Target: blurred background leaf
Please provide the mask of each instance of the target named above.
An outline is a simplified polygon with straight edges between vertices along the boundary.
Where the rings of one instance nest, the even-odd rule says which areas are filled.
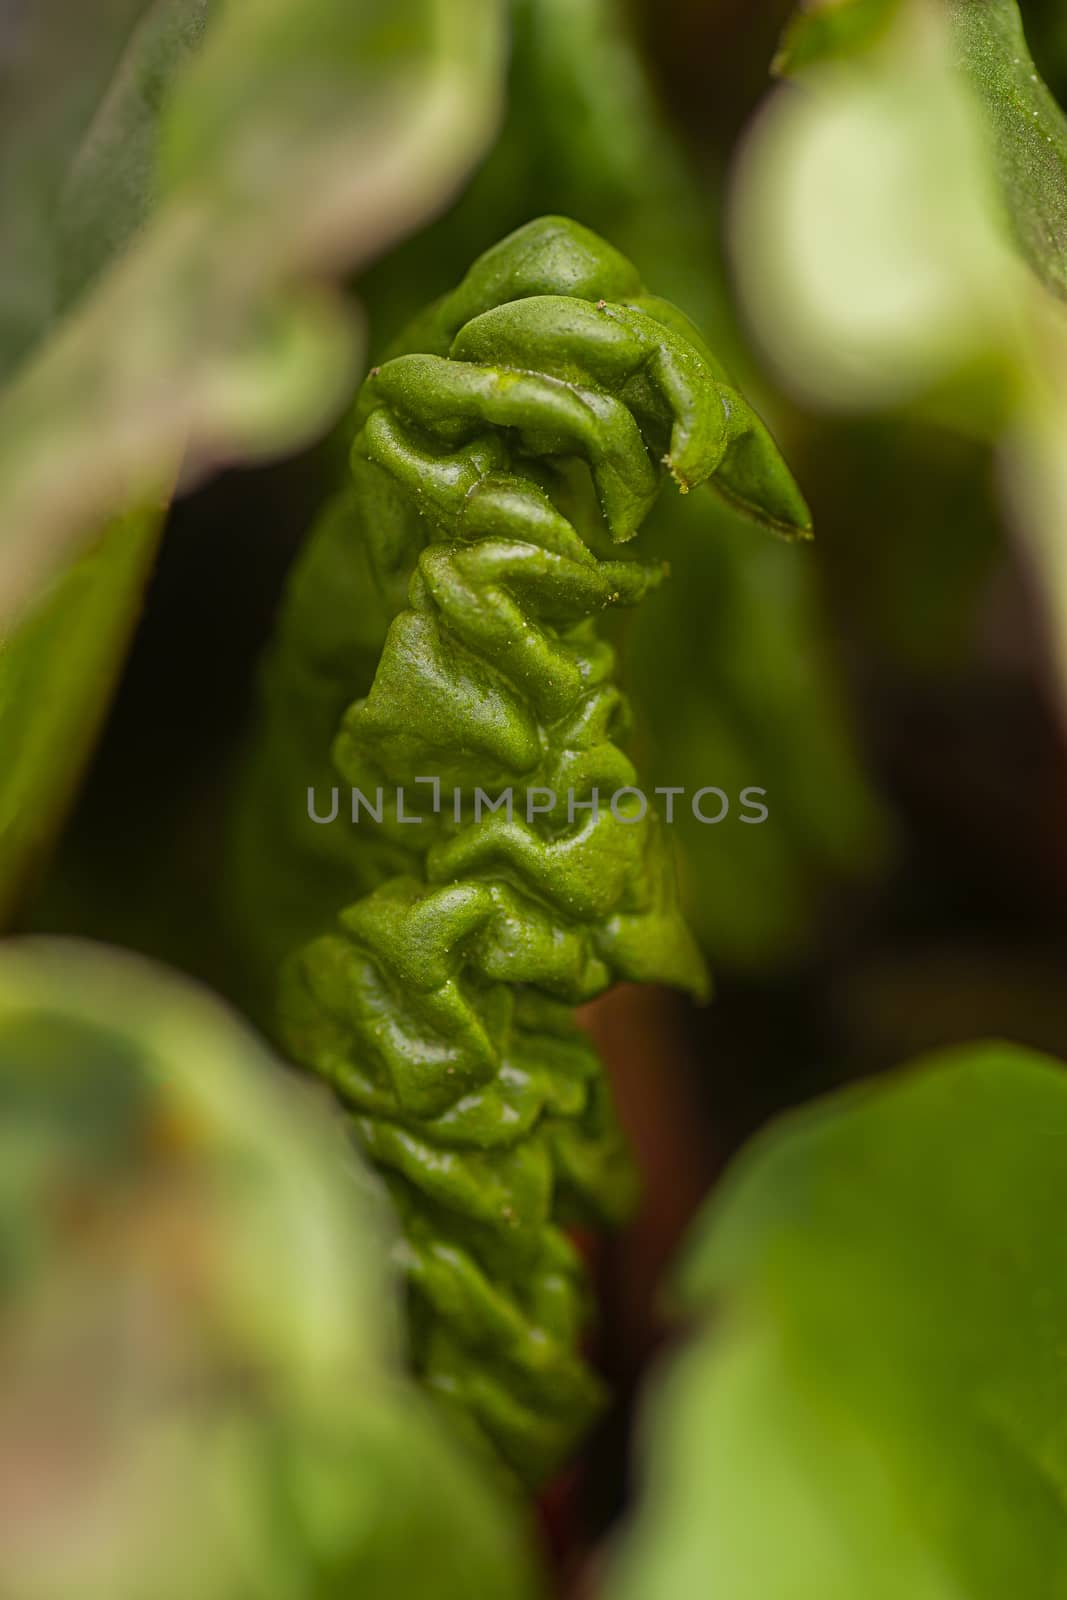
[[[1023,254],[1046,287],[1062,296],[1067,288],[1067,120],[1031,57],[1017,0],[941,0],[927,11],[929,16],[945,23],[952,58],[972,86],[990,135],[1001,206]],[[922,12],[906,0],[806,0],[791,18],[774,65],[781,74],[798,75],[818,63],[853,59],[867,47],[882,44],[910,17],[913,30]],[[1043,11],[1035,6],[1034,20],[1040,30]]]
[[[1067,1475],[1063,1351],[1067,1330],[1067,1248],[1059,1221],[1067,1198],[1063,1152],[1067,1135],[1067,1081],[1061,1063],[1004,1045],[989,1044],[924,1062],[908,1073],[813,1106],[771,1129],[743,1156],[697,1229],[682,1265],[681,1292],[688,1309],[716,1312],[649,1399],[645,1500],[633,1530],[623,1539],[611,1595],[630,1600],[678,1600],[713,1591],[717,1600],[941,1600],[1058,1593],[1067,1581],[1067,1524],[1061,1491]]]
[[[165,512],[159,505],[117,520],[96,548],[70,566],[29,619],[9,633],[0,623],[0,745],[5,757],[0,772],[0,922],[7,916],[41,868],[86,761],[123,662]]]
[[[690,914],[714,963],[747,972],[804,960],[823,943],[842,892],[877,880],[887,861],[889,824],[865,769],[813,554],[767,539],[705,495],[664,497],[647,543],[671,563],[674,577],[635,618],[623,652],[643,731],[640,759],[651,783],[730,786],[736,794],[733,815],[718,829],[682,814],[676,833]],[[630,9],[620,0],[514,0],[506,115],[498,140],[458,202],[360,276],[356,290],[369,315],[372,358],[377,360],[412,312],[457,281],[473,257],[507,231],[543,211],[573,214],[631,254],[649,284],[684,307],[763,407],[789,453],[791,417],[753,370],[734,318],[719,251],[716,183],[686,151],[663,111]],[[220,876],[219,835],[208,813],[218,805],[218,763],[233,760],[234,720],[245,714],[250,663],[273,618],[284,568],[320,501],[347,474],[347,430],[339,428],[327,447],[242,515],[230,509],[193,556],[172,542],[171,559],[185,567],[188,600],[217,609],[218,656],[189,666],[211,692],[190,679],[181,696],[194,741],[215,737],[213,749],[182,750],[156,714],[133,735],[128,757],[137,777],[113,803],[103,826],[125,857],[91,847],[102,883],[97,891],[83,852],[50,904],[48,923],[136,944],[224,982],[226,954],[205,924],[202,905]],[[736,792],[747,783],[767,787],[773,821],[764,828],[738,822]],[[169,914],[152,927],[146,880]],[[196,785],[199,825],[188,835],[189,789]],[[321,745],[301,756],[309,775],[321,768]],[[256,487],[234,479],[218,493],[235,497]],[[180,835],[196,859],[178,859],[173,841]],[[138,814],[124,822],[116,811],[129,803]],[[160,742],[153,764],[140,753]]]
[[[361,348],[356,309],[325,286],[348,266],[364,262],[443,201],[492,132],[498,106],[502,23],[497,0],[364,0],[360,5],[314,0],[295,9],[281,0],[257,0],[217,19],[209,0],[109,0],[102,10],[50,0],[3,21],[0,71],[13,92],[3,101],[0,170],[0,398],[0,698],[5,763],[0,779],[0,915],[9,914],[58,824],[102,718],[134,623],[163,517],[138,517],[137,561],[130,565],[131,532],[108,524],[160,499],[160,486],[242,455],[287,450],[326,426],[355,380]],[[62,570],[85,546],[90,551],[67,577]]]
[[[176,460],[198,467],[233,455],[289,447],[324,425],[354,379],[357,348],[350,314],[321,287],[324,276],[367,259],[442,201],[491,132],[497,108],[500,18],[495,0],[368,0],[357,6],[312,0],[295,10],[282,0],[255,0],[210,25],[192,62],[181,9],[153,10],[137,33],[91,128],[87,174],[75,190],[106,210],[92,221],[79,216],[81,274],[97,270],[102,238],[129,246],[20,368],[0,401],[0,527],[3,533],[0,606],[26,594],[33,579]],[[128,232],[143,204],[146,168],[155,170],[155,206],[132,239]],[[182,67],[171,85],[168,68],[176,56]],[[146,110],[159,116],[154,132],[145,127]],[[109,182],[98,181],[101,165],[113,168]]]
[[[131,220],[144,216],[154,162],[153,131],[171,71],[200,31],[206,10],[204,0],[151,7],[147,0],[100,0],[91,13],[64,0],[39,0],[32,7],[7,3],[0,13],[0,199],[0,377],[5,381],[43,334],[61,302],[60,283],[69,269],[59,243],[67,189],[74,183],[80,203],[91,216],[90,229],[124,239]],[[157,59],[153,97],[132,107],[126,128],[132,147],[129,157],[120,153],[116,171],[95,171],[94,178],[109,185],[107,198],[79,188],[74,177],[101,109],[123,76],[140,75],[139,44],[144,23],[154,12],[182,35],[176,50]]]
[[[515,1509],[447,1436],[400,1370],[397,1309],[385,1252],[392,1233],[386,1203],[320,1098],[282,1073],[252,1036],[206,994],[128,956],[64,942],[13,941],[0,950],[0,1296],[5,1334],[0,1390],[0,1586],[8,1600],[106,1599],[211,1600],[340,1600],[343,1595],[527,1598],[537,1587]]]
[[[785,382],[810,403],[840,410],[910,408],[995,444],[1009,493],[1004,504],[1040,584],[1061,715],[1067,679],[1067,576],[1063,512],[1067,499],[1060,441],[1067,416],[1067,319],[1063,312],[1067,202],[1067,122],[1033,64],[1014,0],[899,1],[888,13],[879,6],[876,39],[857,48],[846,20],[873,15],[870,0],[854,0],[842,7],[816,7],[793,21],[783,63],[802,77],[805,93],[775,95],[750,137],[736,183],[735,237],[739,274],[751,319]]]

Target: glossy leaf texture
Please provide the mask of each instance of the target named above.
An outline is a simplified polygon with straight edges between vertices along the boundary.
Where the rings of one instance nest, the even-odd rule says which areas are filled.
[[[1066,1201],[1067,1081],[1062,1064],[1006,1044],[967,1047],[925,1060],[894,1078],[847,1092],[783,1119],[744,1153],[691,1239],[679,1276],[679,1296],[690,1312],[714,1311],[648,1398],[644,1503],[622,1544],[608,1593],[615,1600],[683,1600],[704,1592],[726,1600],[945,1600],[1054,1595],[1067,1585],[1067,1431],[1064,1426],[1067,1248],[1059,1221]]]
[[[208,1600],[337,1600],[357,1593],[397,1600],[416,1594],[530,1598],[537,1586],[513,1508],[496,1499],[399,1371],[397,1311],[386,1253],[391,1231],[382,1198],[320,1101],[281,1070],[252,1035],[209,996],[153,967],[101,947],[39,940],[6,942],[0,951],[0,1295],[5,1333],[0,1400],[0,1585],[8,1600],[142,1600],[186,1600],[194,1592]]]
[[[719,827],[700,825],[682,805],[673,831],[686,913],[712,964],[754,969],[792,959],[821,939],[827,909],[841,885],[869,880],[882,869],[888,854],[888,824],[851,736],[848,711],[826,638],[815,551],[758,535],[723,503],[701,494],[662,497],[645,528],[648,546],[670,563],[672,576],[625,624],[624,682],[639,714],[642,768],[649,782],[689,788],[718,783],[735,795],[747,784],[767,787],[772,822],[747,828],[733,814]],[[468,191],[448,214],[373,268],[360,285],[371,316],[373,348],[380,353],[416,303],[444,291],[471,251],[539,211],[574,215],[612,241],[639,266],[644,278],[692,318],[790,450],[790,420],[744,350],[718,250],[718,194],[692,168],[665,108],[659,105],[623,0],[515,0],[507,114],[499,140]]]
[[[276,1025],[290,1055],[334,1084],[365,1150],[385,1173],[405,1230],[415,1363],[430,1388],[525,1481],[538,1484],[563,1462],[600,1404],[600,1386],[580,1355],[587,1288],[567,1222],[616,1221],[629,1206],[633,1180],[596,1053],[574,1024],[572,1009],[623,978],[705,993],[705,970],[678,908],[668,835],[622,746],[630,716],[599,621],[609,608],[634,606],[664,578],[662,566],[625,556],[661,489],[709,487],[765,525],[807,529],[808,509],[765,428],[680,311],[646,292],[633,265],[603,240],[567,218],[542,217],[485,251],[454,291],[430,307],[367,378],[357,407],[351,486],[326,512],[297,567],[267,673],[258,745],[246,778],[231,861],[243,946],[263,988],[287,949]]]

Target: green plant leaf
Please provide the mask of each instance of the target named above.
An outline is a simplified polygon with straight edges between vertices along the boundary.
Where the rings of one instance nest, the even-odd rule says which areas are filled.
[[[796,75],[808,68],[836,59],[851,57],[880,40],[900,8],[901,0],[801,0],[801,4],[787,24],[773,66],[775,72],[784,76]]]
[[[735,968],[754,968],[792,959],[816,942],[840,884],[875,877],[890,855],[890,827],[851,746],[847,715],[821,624],[815,566],[807,547],[777,539],[753,540],[750,528],[726,509],[688,498],[656,508],[654,549],[670,562],[670,578],[635,619],[628,635],[627,674],[643,718],[653,782],[684,787],[690,795],[712,781],[732,797],[731,812],[719,826],[702,825],[690,804],[678,801],[673,832],[687,916],[708,955]],[[741,822],[740,794],[758,785],[770,814],[764,826]]]
[[[0,112],[8,156],[0,156],[0,375],[13,374],[0,396],[0,712],[0,917],[53,834],[102,715],[136,611],[161,519],[126,518],[129,508],[158,500],[157,485],[221,460],[288,447],[321,427],[353,378],[360,339],[353,315],[320,281],[367,256],[420,217],[457,180],[493,125],[499,70],[498,0],[400,0],[399,5],[255,0],[214,19],[214,0],[106,0],[90,26],[72,0],[45,0],[16,32],[27,65]],[[38,590],[117,517],[120,523],[35,606]]]
[[[99,114],[84,154],[86,183],[70,190],[67,222],[80,239],[74,278],[91,276],[115,244],[128,245],[22,363],[0,402],[0,612],[7,613],[85,536],[90,536],[184,458],[188,472],[240,456],[290,447],[321,429],[353,381],[359,341],[350,310],[324,286],[329,278],[368,259],[440,203],[478,152],[494,126],[502,67],[499,0],[371,0],[358,6],[335,0],[249,0],[220,14],[190,62],[190,33],[176,23],[188,9],[167,7],[151,15]],[[114,205],[87,221],[74,199],[91,188]],[[163,85],[165,103],[154,134],[137,112]],[[132,234],[150,166],[157,203]],[[173,83],[164,68],[180,57]]]
[[[149,220],[160,195],[157,150],[161,120],[167,110],[176,82],[202,43],[206,28],[220,9],[219,0],[151,0],[143,9],[66,171],[54,217],[55,309],[65,312]]]
[[[807,529],[808,509],[769,433],[681,312],[645,290],[633,264],[581,224],[553,214],[530,222],[487,250],[370,373],[357,400],[350,483],[326,508],[294,572],[264,677],[261,713],[229,848],[230,918],[253,998],[291,1058],[329,1081],[351,1113],[355,1134],[394,1192],[408,1242],[414,1363],[427,1384],[532,1488],[558,1472],[603,1398],[578,1342],[587,1295],[580,1262],[561,1228],[620,1219],[632,1199],[632,1175],[598,1061],[570,1013],[617,981],[669,983],[702,997],[705,967],[679,912],[666,829],[642,795],[630,817],[620,810],[638,777],[623,747],[628,712],[593,629],[610,608],[636,606],[661,580],[660,564],[617,558],[671,480],[680,497],[704,485],[767,526]],[[430,771],[435,798],[416,818],[405,803]],[[586,473],[553,472],[559,451],[583,459]],[[378,791],[374,827],[360,828],[360,800]],[[319,780],[332,795],[332,814],[317,811]]]
[[[1067,1075],[1060,1064],[1007,1044],[970,1047],[925,1060],[906,1074],[840,1095],[785,1119],[751,1147],[695,1232],[679,1280],[689,1307],[717,1306],[716,1321],[681,1358],[652,1405],[648,1500],[621,1554],[615,1594],[629,1600],[681,1600],[704,1592],[726,1600],[988,1600],[1059,1594],[1067,1584],[1067,1376],[1067,1241],[1061,1221],[1067,1200]]]
[[[94,548],[71,566],[22,622],[8,631],[0,623],[0,748],[5,756],[0,771],[0,923],[10,911],[21,890],[29,884],[60,823],[110,697],[140,605],[141,594],[162,528],[164,508],[159,505],[117,520]]]
[[[0,276],[0,378],[5,380],[38,340],[56,310],[58,274],[63,264],[56,249],[57,223],[63,209],[62,197],[99,109],[133,53],[141,18],[149,9],[148,0],[99,0],[91,9],[72,5],[70,0],[39,0],[6,19],[0,42]],[[127,130],[139,144],[141,129],[158,116],[158,106],[142,105],[140,124]],[[85,206],[97,215],[111,200],[85,193]],[[167,11],[199,10],[201,6],[170,4]]]
[[[818,937],[820,905],[829,906],[829,885],[878,872],[886,856],[887,830],[848,734],[821,628],[812,551],[757,537],[743,520],[699,494],[661,499],[646,528],[651,550],[670,564],[671,577],[626,625],[625,670],[654,781],[700,788],[712,773],[727,789],[765,783],[773,799],[770,827],[703,827],[681,806],[674,834],[689,917],[711,961],[749,967],[794,957]],[[685,311],[736,378],[753,389],[773,432],[786,425],[743,352],[717,251],[717,194],[690,166],[656,94],[622,0],[516,0],[506,122],[493,152],[460,202],[429,230],[390,254],[361,281],[378,352],[385,348],[415,305],[439,293],[463,269],[472,241],[484,246],[535,212],[572,214],[610,239],[641,267],[644,278]]]
[[[991,138],[1003,207],[1022,253],[1045,286],[1061,297],[1067,297],[1067,118],[1037,71],[1026,40],[1017,0],[936,0],[925,5],[929,16],[947,19],[952,46],[965,80],[971,84]],[[892,26],[909,7],[905,0],[813,0],[799,9],[786,28],[775,67],[783,75],[794,75],[835,60],[848,61],[884,39]],[[916,15],[924,8],[910,4]]]
[[[1015,235],[1025,257],[1044,285],[1062,298],[1067,298],[1067,119],[1037,71],[1026,42],[1020,12],[1014,0],[949,0],[953,39],[966,77],[975,89],[992,136],[1001,193]]]
[[[785,90],[771,97],[742,153],[732,222],[739,281],[754,327],[787,383],[813,404],[841,410],[907,410],[989,443],[999,453],[1004,506],[1040,577],[1047,652],[1061,686],[1067,684],[1067,570],[1063,537],[1067,484],[1062,441],[1067,409],[1067,348],[1062,241],[1067,202],[1064,120],[1032,66],[1013,4],[898,0],[889,26],[863,47],[812,61],[803,73],[803,94]]]
[[[386,1254],[392,1231],[383,1196],[320,1101],[280,1068],[255,1037],[207,994],[137,959],[88,945],[34,939],[0,944],[0,1265],[5,1334],[0,1376],[0,1587],[7,1600],[189,1600],[343,1600],[347,1597],[528,1600],[537,1587],[515,1508],[492,1491],[401,1370],[396,1299]]]

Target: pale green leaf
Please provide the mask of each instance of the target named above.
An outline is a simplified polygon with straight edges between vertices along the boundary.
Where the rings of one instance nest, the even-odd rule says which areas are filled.
[[[953,41],[966,77],[974,88],[992,136],[1001,193],[1015,235],[1026,259],[1046,287],[1067,298],[1067,119],[1039,75],[1028,49],[1016,0],[949,0]]]
[[[0,612],[7,612],[71,550],[183,461],[190,471],[246,455],[290,448],[327,424],[354,378],[360,340],[351,313],[327,282],[372,257],[446,198],[493,131],[500,95],[502,24],[500,0],[270,0],[246,0],[215,18],[195,52],[189,30],[172,24],[190,8],[165,7],[146,22],[93,126],[67,196],[75,281],[99,273],[92,288],[34,349],[0,399]],[[141,113],[157,92],[166,100],[154,131]],[[76,195],[115,201],[86,219]],[[100,263],[122,241],[127,245],[102,273]]]
[[[1067,1073],[1060,1064],[1006,1044],[965,1048],[925,1061],[904,1075],[846,1093],[787,1118],[748,1150],[698,1228],[682,1268],[682,1294],[689,1307],[717,1310],[651,1402],[647,1499],[622,1550],[614,1595],[629,1600],[853,1600],[1041,1600],[1067,1592],[1067,1233]]]
[[[392,1233],[384,1198],[323,1101],[283,1070],[253,1035],[206,992],[126,954],[71,942],[36,940],[0,944],[0,1262],[5,1345],[0,1370],[0,1592],[10,1600],[309,1600],[527,1600],[538,1589],[519,1513],[465,1454],[402,1370],[395,1285],[386,1254]]]
[[[1025,38],[1022,14],[1015,0],[924,0],[930,18],[946,20],[953,53],[965,79],[972,87],[991,141],[1003,209],[1024,256],[1047,289],[1067,297],[1067,119],[1038,72]],[[912,0],[810,0],[798,7],[786,28],[775,66],[781,74],[796,76],[827,63],[854,61],[869,49],[883,43],[908,9],[916,9]]]

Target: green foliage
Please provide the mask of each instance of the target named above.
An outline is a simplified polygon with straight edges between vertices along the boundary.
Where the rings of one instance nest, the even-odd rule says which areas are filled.
[[[220,11],[206,0],[107,0],[88,23],[80,2],[48,0],[12,28],[20,53],[11,95],[0,114],[9,132],[0,164],[0,443],[0,699],[5,767],[0,776],[0,913],[46,846],[90,747],[136,614],[162,516],[138,516],[136,537],[126,525],[133,508],[166,499],[180,470],[293,445],[321,428],[340,406],[360,355],[356,320],[322,282],[349,262],[362,263],[439,202],[492,129],[499,72],[499,21],[495,0],[405,0],[399,5],[261,0]],[[95,540],[95,548],[64,577],[64,568]]]
[[[1062,297],[1067,295],[1067,119],[1038,73],[1026,40],[1017,0],[940,0],[929,9],[932,16],[946,19],[953,52],[965,79],[972,86],[989,134],[1002,201],[1021,250],[1045,286]],[[900,16],[920,9],[904,0],[818,0],[791,19],[775,66],[781,72],[794,75],[829,61],[852,59],[865,48],[883,42]]]
[[[975,90],[992,135],[999,186],[1016,238],[1029,264],[1046,287],[1062,298],[1067,297],[1067,120],[1044,82],[1040,79],[1026,42],[1016,0],[950,0],[953,41],[964,71]]]
[[[900,7],[902,0],[802,0],[800,7],[788,21],[772,70],[783,75],[797,74],[808,68],[839,58],[849,58],[883,39]]]
[[[150,157],[160,108],[167,95],[172,74],[203,25],[205,0],[151,7],[142,0],[101,0],[93,9],[91,28],[67,0],[40,0],[11,21],[0,46],[4,93],[0,99],[0,375],[5,382],[45,334],[61,302],[69,298],[59,287],[69,272],[71,285],[84,278],[78,245],[79,225],[68,230],[67,213],[83,214],[88,229],[119,241],[144,214],[151,191]],[[182,32],[172,53],[156,60],[152,97],[139,97],[123,121],[129,150],[109,149],[106,164],[93,159],[97,118],[113,97],[116,83],[142,78],[141,41],[147,26],[155,34],[161,26]],[[87,163],[92,169],[93,186],[106,185],[106,195],[94,192],[80,181]]]
[[[162,196],[157,148],[172,96],[194,60],[207,28],[221,10],[219,0],[180,0],[159,4],[144,4],[76,147],[67,154],[62,184],[51,219],[49,276],[55,313],[72,306],[149,221]]]
[[[493,128],[499,67],[499,16],[495,0],[409,0],[353,6],[313,0],[295,10],[281,0],[259,0],[221,12],[192,53],[204,5],[153,6],[100,90],[95,116],[86,106],[76,129],[65,124],[46,165],[52,186],[57,166],[69,172],[68,206],[44,240],[38,218],[50,196],[34,206],[25,257],[4,264],[14,285],[39,271],[68,316],[53,326],[45,314],[0,403],[0,526],[3,530],[0,607],[6,608],[41,572],[62,562],[74,539],[90,535],[182,457],[193,464],[290,446],[320,429],[343,399],[359,351],[351,316],[322,286],[324,275],[366,260],[441,200]],[[104,271],[109,251],[127,245]]]
[[[314,0],[297,14],[271,0],[229,11],[208,33],[192,64],[188,59],[204,8],[197,3],[153,9],[99,89],[99,111],[48,135],[45,177],[69,170],[68,208],[60,204],[54,235],[42,239],[38,214],[48,210],[49,192],[35,202],[24,258],[15,254],[3,273],[19,303],[18,285],[36,272],[51,286],[51,305],[29,322],[36,337],[1,402],[0,505],[4,529],[3,605],[44,566],[58,562],[70,541],[125,508],[139,484],[173,465],[177,455],[276,449],[320,427],[342,396],[354,359],[352,332],[337,304],[300,286],[345,261],[363,261],[446,192],[492,125],[496,33],[493,0],[407,0],[406,7],[339,7],[334,0]],[[72,298],[63,262],[72,262],[75,283],[99,275],[67,321],[51,329],[48,311]],[[100,276],[108,251],[122,241],[131,246]]]
[[[362,890],[335,925],[288,960],[281,1004],[281,1033],[291,1054],[329,1079],[350,1107],[358,1139],[386,1173],[405,1227],[415,1307],[415,1360],[431,1388],[471,1417],[526,1479],[541,1479],[564,1457],[598,1401],[597,1386],[576,1352],[585,1292],[579,1258],[558,1225],[572,1217],[615,1218],[627,1208],[630,1178],[595,1056],[568,1013],[618,979],[662,981],[703,993],[703,965],[680,919],[663,828],[651,807],[608,803],[637,778],[618,741],[628,722],[611,651],[595,634],[600,612],[639,601],[663,575],[659,567],[613,554],[634,535],[668,476],[685,492],[704,483],[769,526],[806,530],[809,515],[767,432],[679,311],[645,293],[632,265],[576,223],[549,217],[522,229],[482,256],[458,288],[413,324],[403,352],[370,373],[358,407],[351,490],[328,512],[297,573],[268,677],[264,736],[247,784],[236,854],[237,903],[267,971],[283,938],[295,946]],[[344,843],[319,845],[305,805],[307,782],[322,770],[298,758],[355,690],[331,753],[346,786],[384,807],[377,825],[333,824]],[[418,832],[400,816],[396,791],[425,796]],[[478,792],[493,802],[510,790],[513,808],[480,814]],[[417,785],[428,777],[440,783],[440,811]]]
[[[457,1600],[533,1594],[526,1552],[508,1506],[495,1499],[398,1370],[396,1307],[385,1263],[386,1207],[320,1103],[278,1069],[251,1035],[205,995],[129,958],[85,946],[35,941],[5,944],[0,959],[0,1289],[5,1335],[0,1391],[0,1585],[7,1600],[186,1600],[194,1593],[212,1600],[336,1600],[356,1594],[399,1600],[420,1592]]]
[[[680,1600],[713,1590],[718,1600],[900,1600],[1053,1595],[1067,1584],[1067,1525],[1061,1495],[1067,1476],[1063,1352],[1067,1329],[1067,1252],[1060,1222],[1067,1196],[1063,1150],[1067,1132],[1067,1081],[1061,1064],[1008,1045],[987,1045],[931,1058],[894,1080],[857,1089],[793,1115],[755,1141],[698,1227],[681,1267],[680,1298],[691,1309],[715,1306],[715,1323],[680,1357],[651,1404],[647,1502],[622,1550],[614,1597]]]
[[[1014,4],[898,0],[880,29],[860,47],[804,54],[807,23],[816,28],[824,7],[793,25],[791,70],[803,70],[804,93],[783,92],[772,99],[741,159],[734,226],[740,284],[759,334],[790,386],[813,403],[841,410],[910,411],[984,441],[998,452],[1004,511],[1039,572],[1055,673],[1067,684],[1067,587],[1063,554],[1067,480],[1061,443],[1067,419],[1067,325],[1062,300],[1061,221],[1067,201],[1064,120],[1032,66]]]
[[[7,633],[0,624],[0,748],[5,756],[0,771],[0,920],[10,911],[20,893],[30,885],[64,813],[115,682],[161,526],[164,511],[159,506],[117,521],[94,550],[72,565],[27,620]]]
[[[682,785],[691,793],[712,782],[732,797],[751,785],[765,789],[769,818],[762,826],[745,826],[733,812],[717,826],[702,825],[688,804],[677,802],[675,835],[686,915],[709,958],[754,970],[791,957],[819,939],[820,910],[833,883],[875,874],[885,857],[885,822],[852,750],[841,698],[824,646],[811,546],[779,540],[753,540],[750,526],[727,510],[691,498],[659,506],[648,533],[670,564],[671,578],[636,621],[627,638],[626,680],[634,695],[649,748],[645,760],[657,783]]]
[[[712,963],[756,968],[793,957],[819,940],[821,912],[840,883],[874,876],[886,858],[887,826],[854,746],[826,635],[814,556],[777,541],[753,539],[748,522],[702,496],[668,497],[659,502],[646,532],[651,545],[670,562],[672,577],[627,624],[627,687],[646,732],[641,758],[651,783],[767,787],[772,820],[766,827],[703,826],[681,811],[676,833],[686,914]],[[637,263],[644,278],[688,313],[748,388],[752,386],[718,257],[716,195],[694,172],[659,106],[622,0],[515,0],[507,116],[498,141],[468,190],[448,214],[374,267],[361,284],[377,349],[395,335],[412,305],[444,290],[474,250],[538,212],[579,216]],[[770,396],[759,403],[777,427]]]

